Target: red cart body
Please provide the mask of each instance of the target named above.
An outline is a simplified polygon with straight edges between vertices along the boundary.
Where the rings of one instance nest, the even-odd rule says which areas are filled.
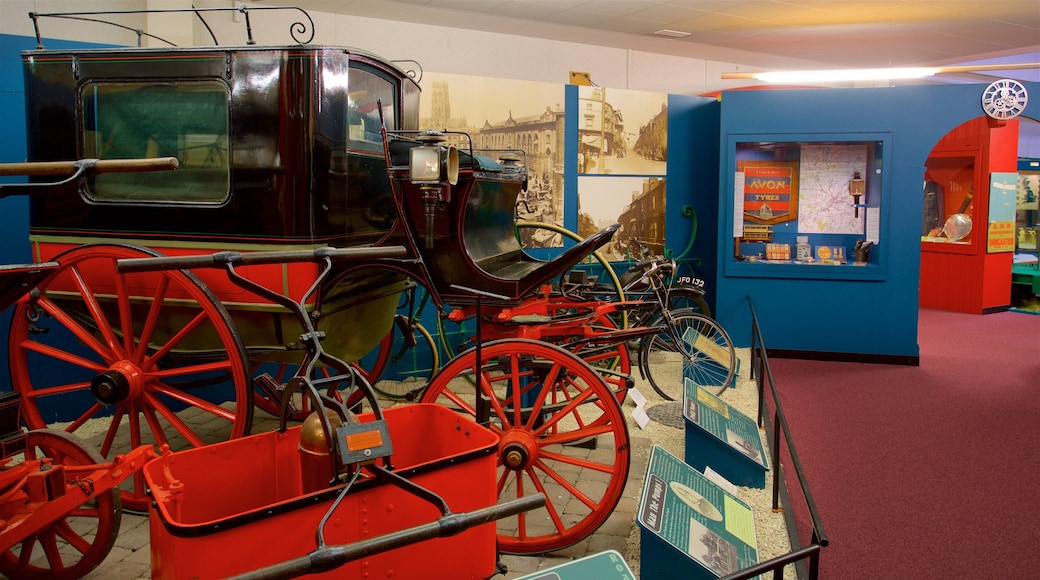
[[[274,431],[164,456],[145,465],[144,474],[155,500],[150,516],[153,578],[223,578],[303,556],[315,549],[315,530],[342,486],[308,494],[303,492],[298,445],[300,426],[281,433]],[[394,448],[391,459],[397,472],[441,496],[455,513],[494,505],[497,435],[441,405],[418,404],[384,410]],[[496,531],[494,522],[472,528],[456,536],[426,541],[355,561],[327,573],[326,577],[379,577],[412,578],[435,577],[449,569],[451,578],[488,578],[496,572]],[[358,480],[328,521],[325,532],[328,545],[348,544],[436,520],[440,515],[433,505],[399,488],[373,480]]]

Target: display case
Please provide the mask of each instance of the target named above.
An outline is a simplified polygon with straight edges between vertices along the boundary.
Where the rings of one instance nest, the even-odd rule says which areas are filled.
[[[856,135],[852,138],[848,135],[823,135],[770,139],[733,137],[730,144],[732,177],[730,189],[732,202],[731,248],[726,267],[727,274],[741,276],[858,279],[883,279],[885,274],[882,252],[884,172],[887,135]]]
[[[947,251],[953,253],[969,253],[976,238],[986,233],[976,232],[975,191],[988,191],[979,181],[983,172],[979,171],[981,150],[949,150],[933,152],[926,161],[923,192],[922,239],[927,251]]]
[[[1019,161],[1018,184],[1016,207],[1016,221],[1015,225],[1016,239],[1015,245],[1017,253],[1040,255],[1040,244],[1038,244],[1038,234],[1040,234],[1040,159],[1024,159]]]

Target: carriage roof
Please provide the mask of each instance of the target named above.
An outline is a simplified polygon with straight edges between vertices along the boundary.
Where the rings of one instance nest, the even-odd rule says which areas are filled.
[[[34,235],[79,235],[130,238],[156,234],[187,240],[223,238],[224,242],[293,243],[352,245],[376,242],[395,219],[390,204],[380,200],[390,195],[380,134],[380,102],[390,129],[418,129],[419,88],[409,71],[372,53],[345,46],[246,46],[242,47],[41,49],[22,52],[26,82],[28,161],[52,161],[89,158],[178,157],[181,167],[170,175],[142,174],[99,176],[78,188],[69,188],[32,199],[30,224]]]

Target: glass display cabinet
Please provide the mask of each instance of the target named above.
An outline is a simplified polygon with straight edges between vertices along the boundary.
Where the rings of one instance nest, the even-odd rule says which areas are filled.
[[[929,251],[944,251],[942,244],[946,246],[950,252],[969,251],[972,243],[980,234],[975,231],[975,191],[987,191],[979,181],[981,172],[977,170],[980,164],[981,151],[936,151],[926,160],[925,167],[923,194],[922,242],[926,244]]]
[[[726,268],[727,274],[742,276],[859,279],[884,279],[883,257],[879,250],[882,240],[882,211],[886,136],[849,140],[836,135],[831,140],[815,136],[811,139],[753,140],[732,139],[732,178],[730,189],[732,203],[731,248]]]

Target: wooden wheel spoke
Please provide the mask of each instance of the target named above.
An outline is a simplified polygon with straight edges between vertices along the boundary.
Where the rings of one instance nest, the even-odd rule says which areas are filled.
[[[230,361],[226,360],[220,360],[206,363],[202,363],[158,370],[153,368],[149,372],[149,378],[153,381],[172,378],[188,376],[205,373],[222,372],[230,371],[232,367]]]
[[[534,467],[540,469],[557,483],[591,510],[594,511],[599,508],[599,503],[595,501],[554,470],[549,467],[542,461],[536,461]]]
[[[542,450],[540,453],[541,458],[568,464],[582,468],[589,469],[605,473],[612,473],[616,467],[612,464],[602,463],[546,451]]]
[[[53,527],[54,533],[81,554],[85,554],[91,548],[91,543],[81,535],[75,532],[65,519],[55,523]],[[95,510],[90,514],[80,512],[78,513],[74,512],[69,514],[71,516],[77,516],[81,517],[89,515],[97,516],[97,511]]]
[[[546,502],[544,507],[549,514],[551,520],[558,533],[564,533],[567,528],[563,521],[552,500],[550,495],[544,487],[534,471],[534,467],[527,467],[524,471],[531,479],[536,490],[546,498]]]
[[[23,571],[28,569],[30,564],[34,548],[37,542],[37,536],[30,536],[21,542],[18,562],[16,566],[16,570]]]
[[[116,437],[118,433],[122,418],[126,413],[126,409],[124,404],[118,405],[107,430],[102,444],[99,449],[100,453],[103,457],[109,457]]]
[[[76,286],[79,291],[84,304],[102,336],[110,351],[115,352],[121,352],[121,346],[116,335],[112,329],[98,301],[95,293],[84,279],[80,270],[76,265],[69,268]]]
[[[507,483],[512,472],[509,470],[503,468],[502,472],[498,479],[496,486],[497,494],[496,492],[496,497],[501,497]],[[501,464],[498,466],[501,467]]]
[[[485,373],[481,373],[478,377],[478,390],[475,396],[479,397],[481,389],[488,397],[491,405],[496,415],[502,422],[502,429],[506,430],[510,428],[512,424],[509,420],[509,415],[507,411],[503,406],[501,401],[496,394],[492,385],[493,381]],[[472,416],[476,417],[475,409]]]
[[[107,363],[94,361],[68,352],[64,350],[26,339],[18,343],[22,348],[36,352],[59,361],[75,365],[94,372],[102,372],[106,367]],[[100,353],[104,359],[106,353]]]
[[[129,353],[133,352],[134,338],[134,333],[132,325],[132,316],[130,306],[129,293],[127,289],[125,276],[121,275],[115,275],[116,294],[120,326],[120,332],[123,338],[122,347],[122,352]]]
[[[554,412],[553,416],[533,432],[537,436],[545,435],[548,430],[556,427],[563,418],[570,415],[578,421],[580,428],[585,428],[584,422],[577,412],[578,407],[587,399],[591,397],[591,391],[586,390],[580,393],[577,397],[571,398],[568,395],[568,402],[566,406]]]
[[[510,356],[509,372],[511,391],[512,420],[508,425],[522,425],[523,397],[525,390],[521,388],[519,360],[519,356]],[[506,428],[504,415],[503,417],[503,427]]]
[[[95,417],[103,408],[100,403],[95,402],[83,413],[67,426],[65,430],[70,433],[74,433],[79,428],[86,424],[86,422]]]
[[[53,531],[45,531],[38,535],[39,544],[43,549],[51,571],[56,573],[65,570],[65,565]]]
[[[162,276],[156,288],[143,326],[141,330],[137,346],[133,353],[132,358],[133,362],[139,364],[143,362],[147,353],[150,342],[155,332],[170,280],[169,276]]]
[[[128,415],[129,421],[129,432],[131,443],[131,447],[135,448],[141,445],[143,441],[141,437],[142,431],[140,420],[140,409],[138,404],[135,402],[129,405]]]
[[[522,472],[514,472],[507,470],[506,473],[515,475],[516,487],[516,497],[520,498],[524,496],[524,485]],[[523,539],[527,537],[527,529],[526,512],[521,512],[518,516],[518,531],[519,537]]]
[[[186,324],[160,348],[147,359],[144,364],[150,366],[160,360],[172,351],[174,347],[184,340],[198,327],[208,318],[206,311],[200,311],[193,319]]]
[[[155,416],[154,411],[158,411],[173,427],[179,433],[194,447],[200,447],[206,444],[177,414],[151,393],[147,393],[145,397],[147,404],[144,413],[155,435],[157,443],[161,444],[168,443],[165,433]],[[226,414],[231,413],[218,406],[213,405],[207,402],[207,406],[221,409]],[[234,414],[227,418],[233,420]],[[213,415],[222,416],[214,412]]]
[[[577,442],[606,433],[612,433],[613,429],[609,422],[593,425],[586,427],[570,431],[563,431],[559,432],[539,438],[539,447],[544,448],[553,445],[564,445]]]
[[[557,378],[562,368],[560,365],[553,365],[547,374],[545,379],[541,384],[539,392],[529,417],[524,428],[532,432],[536,420],[540,415],[548,394],[549,387],[556,383]]]

